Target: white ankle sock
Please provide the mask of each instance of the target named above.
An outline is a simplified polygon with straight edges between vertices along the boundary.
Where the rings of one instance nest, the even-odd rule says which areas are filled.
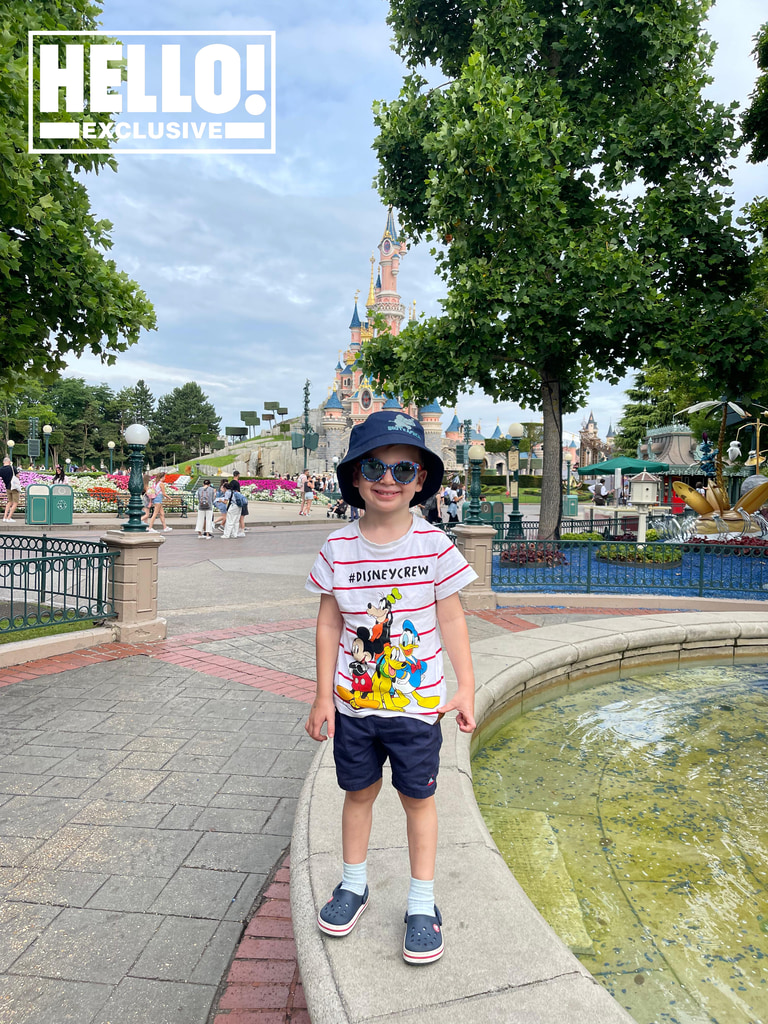
[[[434,880],[422,880],[411,877],[408,898],[407,912],[409,916],[415,914],[425,914],[430,916],[434,916]]]
[[[349,864],[343,861],[342,888],[361,896],[364,895],[367,882],[367,860],[357,864]]]

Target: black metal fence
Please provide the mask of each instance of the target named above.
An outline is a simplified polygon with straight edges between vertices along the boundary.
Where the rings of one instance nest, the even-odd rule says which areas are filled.
[[[109,550],[105,542],[48,537],[44,534],[40,536],[0,535],[0,634],[14,633],[72,621],[98,621],[116,617],[114,602],[114,564],[119,552]]]

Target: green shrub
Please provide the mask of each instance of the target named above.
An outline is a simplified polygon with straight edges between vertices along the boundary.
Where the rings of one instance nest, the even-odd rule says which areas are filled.
[[[682,559],[682,553],[678,547],[660,546],[649,548],[639,545],[621,543],[603,544],[597,551],[597,558],[606,561],[622,563],[647,564],[678,564]]]
[[[567,532],[565,533],[561,533],[560,538],[562,540],[580,540],[601,541],[604,539],[602,534],[597,532],[576,533],[572,532]]]

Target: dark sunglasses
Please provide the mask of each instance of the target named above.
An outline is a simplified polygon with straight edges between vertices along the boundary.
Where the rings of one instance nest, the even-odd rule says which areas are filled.
[[[387,470],[390,469],[394,481],[400,484],[407,484],[413,481],[421,467],[418,463],[403,460],[393,464],[387,464],[376,458],[366,458],[361,461],[360,470],[364,478],[370,482],[379,482],[384,476]]]

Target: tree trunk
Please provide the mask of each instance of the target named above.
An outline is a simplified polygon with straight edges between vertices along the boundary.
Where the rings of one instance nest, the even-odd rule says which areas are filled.
[[[541,503],[538,538],[543,540],[556,539],[559,535],[562,495],[561,465],[562,461],[562,418],[560,394],[560,382],[554,374],[543,371],[542,379],[543,461]]]

